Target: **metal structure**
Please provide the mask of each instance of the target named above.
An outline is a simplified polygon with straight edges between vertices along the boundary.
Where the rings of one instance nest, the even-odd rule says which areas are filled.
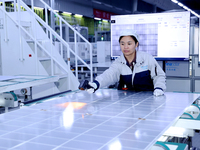
[[[34,2],[35,1],[31,0],[31,9],[21,0],[13,0],[13,8],[12,13],[8,12],[5,4],[8,1],[1,0],[2,4],[0,8],[4,15],[3,22],[4,20],[4,32],[5,42],[9,42],[9,38],[7,35],[7,30],[9,30],[7,27],[7,18],[11,19],[18,28],[18,31],[20,35],[20,41],[24,38],[26,39],[27,43],[31,43],[31,46],[36,56],[37,56],[35,62],[36,64],[43,60],[50,60],[51,67],[49,75],[56,75],[56,70],[60,70],[59,72],[62,74],[67,74],[69,87],[70,87],[70,83],[73,79],[73,74],[71,74],[71,62],[70,57],[73,56],[75,57],[74,63],[75,67],[75,75],[78,80],[78,66],[77,62],[79,61],[86,65],[90,72],[91,81],[93,80],[92,71],[92,61],[88,65],[81,57],[77,55],[78,47],[77,48],[78,43],[78,39],[81,39],[86,46],[89,51],[90,55],[90,60],[92,60],[92,45],[78,32],[70,25],[57,13],[47,4],[42,0],[41,1],[45,9],[44,8],[45,21],[40,18],[34,11]],[[73,43],[74,45],[74,49],[70,48],[68,42],[63,39],[62,30],[63,25],[67,26],[74,34],[74,39]],[[49,11],[57,17],[60,23],[59,25],[60,31],[60,35],[49,25],[49,21],[48,13]],[[37,25],[35,24],[40,24],[42,27],[46,35],[46,39],[38,39],[38,35],[37,30]],[[23,48],[23,43],[21,41],[20,45],[20,61],[22,62],[24,61],[23,54],[25,50]],[[63,50],[67,50],[67,62],[59,59],[63,57]],[[57,41],[60,46],[60,50],[55,50],[54,46]],[[28,18],[29,22],[28,24],[24,21],[24,18]],[[28,26],[32,29],[31,33],[27,27]],[[41,60],[41,54],[43,54],[43,58]],[[21,9],[17,9],[19,5]],[[56,51],[60,51],[58,55]],[[38,70],[38,68],[35,69]]]

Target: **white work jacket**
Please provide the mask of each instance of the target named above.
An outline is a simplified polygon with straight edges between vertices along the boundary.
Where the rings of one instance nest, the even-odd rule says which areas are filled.
[[[123,89],[123,87],[125,87],[129,89],[127,90],[144,91],[152,91],[156,89],[160,89],[164,91],[166,90],[166,77],[164,72],[155,59],[149,54],[145,52],[140,51],[136,51],[136,62],[134,65],[133,72],[131,69],[127,64],[127,62],[124,56],[125,55],[122,55],[113,62],[111,66],[100,75],[96,77],[95,81],[93,82],[97,82],[99,83],[98,88],[100,88],[111,85],[116,84],[114,83],[119,82],[118,89]]]

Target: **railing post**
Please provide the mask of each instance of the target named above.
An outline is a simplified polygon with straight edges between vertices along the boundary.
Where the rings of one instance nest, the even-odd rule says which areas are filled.
[[[77,54],[78,56],[77,51],[77,43],[76,32],[74,32],[74,37],[75,51],[75,55],[76,53],[75,58],[75,68],[76,74],[75,72],[76,75],[77,80],[78,78],[78,67]]]
[[[33,0],[31,0],[31,8],[34,13],[34,5]]]
[[[8,40],[7,29],[7,18],[5,13],[3,14],[4,26],[4,38],[5,36],[4,41],[6,42],[10,41]],[[3,6],[6,12],[6,10],[5,1],[3,0]]]
[[[62,29],[62,20],[60,18],[60,34],[61,38],[63,38]],[[61,45],[60,43],[61,47],[61,55],[63,59],[63,46],[61,41],[60,40]]]
[[[50,56],[51,60],[51,75],[53,76],[54,75],[53,70],[54,72],[53,61],[53,57],[52,59],[53,53],[53,49],[52,44],[53,46],[53,39],[52,41],[53,37],[52,39],[52,34],[50,30],[50,39],[51,45],[50,43],[51,47],[50,45],[51,49],[50,55],[52,56]]]
[[[16,12],[16,0],[14,0],[14,12]]]
[[[17,0],[17,11],[18,17],[17,15],[18,21],[19,27],[18,25],[19,31],[18,29],[19,33],[19,46],[20,56],[19,60],[22,61],[24,61],[23,54],[22,39],[21,35],[22,37],[21,32],[21,13],[20,0]]]
[[[92,52],[92,44],[89,44],[90,48],[90,79],[92,83],[93,81],[93,68],[92,65],[93,63],[92,60],[93,62],[92,57],[93,57]]]
[[[36,40],[37,40],[36,34],[37,36],[36,31],[36,17],[35,19],[34,15],[31,16],[34,18],[33,21],[33,26],[32,24],[33,30],[36,32],[33,32],[34,36],[34,45],[35,55],[36,55],[35,59],[36,69],[35,67],[36,71],[36,74],[39,75],[38,62],[38,53]],[[31,0],[31,8],[34,14],[34,4],[33,0]]]
[[[48,26],[48,15],[47,6],[45,4],[45,21]],[[46,27],[46,32],[48,38],[48,31]]]
[[[70,66],[71,68],[70,63],[70,56],[69,45],[67,45],[67,60],[68,64],[67,62],[68,66],[68,70],[71,71],[71,70]],[[71,76],[69,72],[68,75],[68,86],[70,90],[71,86],[70,82]]]

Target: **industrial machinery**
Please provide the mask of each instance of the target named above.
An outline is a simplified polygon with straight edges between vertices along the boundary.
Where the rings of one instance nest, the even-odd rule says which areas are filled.
[[[55,76],[34,76],[28,75],[26,76],[0,76],[0,107],[4,107],[5,108],[5,112],[8,112],[9,107],[10,108],[14,108],[23,106],[25,102],[32,100],[32,96],[33,94],[32,90],[33,86],[36,86],[48,83],[57,81],[59,77]]]

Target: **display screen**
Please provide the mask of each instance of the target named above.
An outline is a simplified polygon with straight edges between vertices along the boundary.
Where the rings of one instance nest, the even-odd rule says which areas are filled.
[[[139,45],[138,50],[147,52],[154,56],[158,60],[189,60],[189,42],[190,20],[190,12],[185,11],[183,12],[176,12],[162,13],[144,14],[122,15],[111,16],[111,58],[115,58],[120,56],[122,54],[119,43],[119,37],[121,30],[126,29],[131,29],[136,30],[139,36]]]

